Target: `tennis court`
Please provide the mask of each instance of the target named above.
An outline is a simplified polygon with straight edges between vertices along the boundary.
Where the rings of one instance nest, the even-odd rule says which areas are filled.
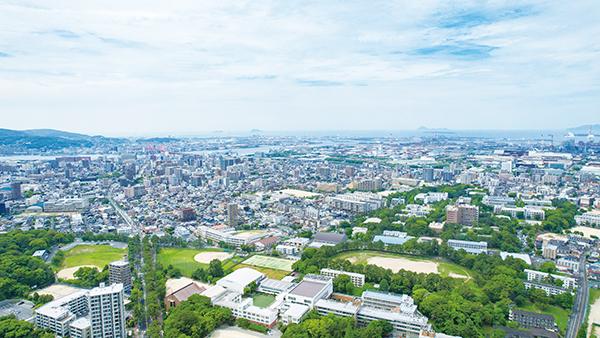
[[[294,261],[286,259],[265,256],[259,255],[254,255],[242,263],[244,264],[262,267],[278,270],[288,271],[292,271],[292,265]]]

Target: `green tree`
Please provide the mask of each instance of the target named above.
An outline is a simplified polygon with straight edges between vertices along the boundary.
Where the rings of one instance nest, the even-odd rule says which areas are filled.
[[[224,276],[224,272],[222,266],[221,261],[217,259],[213,259],[209,264],[208,273],[210,276],[218,278]]]

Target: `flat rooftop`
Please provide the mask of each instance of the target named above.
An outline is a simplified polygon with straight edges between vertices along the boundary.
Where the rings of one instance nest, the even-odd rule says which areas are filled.
[[[311,298],[315,296],[325,288],[328,284],[321,282],[302,280],[296,287],[290,291],[290,294]]]

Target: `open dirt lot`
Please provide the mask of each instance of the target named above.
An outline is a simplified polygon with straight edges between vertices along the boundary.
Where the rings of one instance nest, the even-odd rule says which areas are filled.
[[[405,258],[399,257],[376,257],[370,257],[366,260],[368,264],[374,265],[397,272],[402,269],[418,273],[439,273],[438,268],[438,263],[433,262],[419,261],[410,260]],[[347,259],[351,262],[354,263],[358,260],[352,257]]]
[[[591,238],[591,236],[595,236],[600,238],[600,229],[583,226],[578,226],[571,229],[569,229],[573,232],[580,232],[584,234],[584,237]]]
[[[194,260],[197,262],[205,264],[209,264],[212,260],[217,259],[221,261],[223,261],[233,257],[233,253],[223,252],[201,252],[194,256]]]
[[[257,338],[270,337],[268,336],[260,333],[242,329],[238,327],[228,327],[224,328],[218,329],[211,334],[210,337],[213,338]],[[271,336],[272,338],[276,336]]]
[[[36,292],[41,295],[52,295],[56,299],[64,297],[79,291],[84,290],[73,286],[61,284],[53,284],[45,288],[35,291]]]
[[[61,279],[74,279],[74,273],[78,270],[83,267],[93,267],[99,270],[101,269],[97,266],[93,265],[81,265],[79,266],[72,267],[70,268],[66,268],[61,270],[57,273],[57,277]]]

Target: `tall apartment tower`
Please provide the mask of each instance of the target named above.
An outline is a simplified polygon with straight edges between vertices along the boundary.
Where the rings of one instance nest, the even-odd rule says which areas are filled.
[[[103,283],[98,287],[88,290],[77,292],[50,302],[35,310],[35,317],[34,322],[36,326],[50,331],[59,337],[84,338],[126,338],[123,284],[116,284],[106,287]]]
[[[450,205],[446,207],[446,223],[453,224],[459,224],[458,217],[458,207],[453,205]]]
[[[238,210],[238,205],[234,203],[230,203],[227,207],[227,217],[228,225],[232,227],[233,227],[237,226],[239,221]]]
[[[476,225],[478,222],[479,212],[479,208],[476,206],[464,204],[459,205],[449,205],[446,209],[446,222],[450,224],[460,224],[470,226]]]
[[[119,261],[114,261],[109,264],[109,284],[116,284],[120,283],[123,284],[123,288],[126,293],[128,293],[131,291],[132,283],[131,272],[129,262],[121,260]]]
[[[424,168],[423,171],[423,180],[427,182],[431,182],[434,181],[434,169],[432,168]]]
[[[89,319],[91,330],[91,338],[109,337],[114,338],[126,338],[125,323],[124,294],[122,284],[115,284],[108,286],[102,285],[89,291],[89,304],[90,310],[89,315]]]
[[[22,198],[22,186],[21,182],[13,182],[10,184],[11,190],[11,198],[14,200],[18,200]]]

